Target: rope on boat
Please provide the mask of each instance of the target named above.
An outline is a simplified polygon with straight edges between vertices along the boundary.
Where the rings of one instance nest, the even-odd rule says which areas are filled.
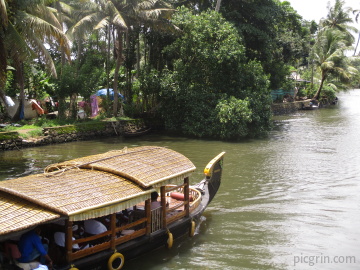
[[[114,158],[128,154],[127,147],[125,147],[121,150],[120,151],[123,152],[117,155],[116,155],[103,158],[87,162],[70,166],[62,165],[64,166],[61,170],[60,168],[53,165],[51,165],[47,166],[44,170],[44,174],[47,174],[47,176],[50,176],[64,173],[66,171],[73,169],[78,169],[83,166],[102,161]],[[131,153],[135,153],[142,152],[151,151],[155,148],[162,148],[160,147],[152,147],[154,148],[140,150],[133,152],[129,152]],[[58,170],[49,172],[48,170],[53,167],[58,168]],[[113,150],[114,151],[118,151],[118,150]]]

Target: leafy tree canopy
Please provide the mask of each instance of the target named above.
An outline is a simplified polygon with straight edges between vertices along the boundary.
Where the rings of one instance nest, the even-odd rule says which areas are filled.
[[[223,15],[226,19],[234,24],[243,38],[246,49],[246,54],[249,59],[256,59],[260,61],[266,73],[270,74],[271,88],[275,89],[281,86],[288,75],[288,70],[286,65],[294,65],[298,58],[305,58],[309,49],[306,44],[308,40],[301,24],[301,16],[291,7],[290,3],[286,1],[282,2],[278,0],[271,1],[267,0],[237,1],[239,0],[223,0],[221,11]]]
[[[171,130],[180,131],[187,135],[202,137],[211,137],[227,139],[236,139],[247,136],[263,133],[270,126],[270,103],[268,85],[268,79],[258,62],[254,61],[248,63],[245,53],[245,49],[242,40],[234,26],[228,22],[218,12],[210,11],[195,15],[188,9],[182,7],[174,18],[174,23],[183,30],[183,34],[171,45],[166,48],[165,52],[173,58],[172,64],[173,68],[164,73],[162,83],[162,107],[166,127]]]

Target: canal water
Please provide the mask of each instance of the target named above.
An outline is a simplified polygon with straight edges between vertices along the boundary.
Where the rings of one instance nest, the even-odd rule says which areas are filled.
[[[269,137],[265,139],[239,142],[223,142],[208,140],[198,140],[179,137],[170,137],[154,134],[138,138],[111,138],[54,145],[0,153],[0,180],[13,178],[41,172],[49,164],[86,155],[101,153],[113,149],[143,145],[152,145],[165,146],[180,152],[190,158],[199,170],[192,176],[192,183],[202,178],[202,170],[209,160],[222,151],[226,151],[224,172],[222,185],[217,195],[207,209],[194,237],[175,242],[171,250],[159,249],[134,260],[126,261],[123,269],[167,270],[172,269],[258,269],[262,270],[287,269],[301,270],[306,269],[360,269],[360,90],[354,90],[339,95],[339,105],[312,111],[300,111],[292,115],[278,117],[274,118],[274,128]]]

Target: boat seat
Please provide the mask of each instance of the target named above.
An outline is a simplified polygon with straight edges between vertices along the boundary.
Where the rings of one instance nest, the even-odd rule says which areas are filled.
[[[34,262],[25,263],[21,263],[17,262],[15,263],[16,265],[17,266],[23,270],[27,270],[40,269],[48,269],[46,268],[40,268],[40,266],[41,266],[39,262],[34,261]]]
[[[122,230],[121,232],[121,236],[128,235],[129,235],[135,232],[135,230],[129,229],[125,230]]]
[[[9,260],[13,263],[15,263],[15,260],[21,257],[21,254],[18,248],[18,246],[16,242],[10,241],[12,242],[8,241],[4,243],[5,253],[5,254]]]

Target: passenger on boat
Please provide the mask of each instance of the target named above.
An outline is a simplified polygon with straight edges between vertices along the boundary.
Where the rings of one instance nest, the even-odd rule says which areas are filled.
[[[59,246],[60,247],[64,247],[65,249],[65,233],[63,232],[55,232],[54,237],[55,244]],[[74,244],[72,245],[73,251],[81,250],[79,249],[84,249],[89,247],[89,245],[87,244],[81,246],[78,244]],[[73,233],[77,231],[78,231],[78,225],[75,225],[71,228],[73,229]],[[74,237],[72,237],[72,240],[76,240],[76,238]]]
[[[41,242],[40,233],[41,235],[41,229],[42,228],[38,227],[22,235],[18,244],[19,250],[21,254],[21,258],[17,259],[20,263],[28,263],[40,257],[40,263],[44,265],[47,261],[51,269],[52,266],[52,261],[48,254],[48,245]]]
[[[73,235],[76,239],[83,238],[84,236],[85,231],[83,223],[79,222],[76,223],[78,224],[74,224],[73,227]]]
[[[99,221],[94,219],[90,219],[92,220],[85,220],[84,222],[85,232],[89,234],[94,235],[100,234],[107,231],[107,229],[105,225]]]
[[[124,225],[129,223],[130,215],[133,211],[132,209],[124,209],[126,210],[122,210],[122,211],[117,213],[116,215],[117,219],[117,224],[120,225]]]
[[[151,209],[155,209],[161,207],[161,202],[157,200],[159,196],[159,194],[155,191],[156,192],[152,192],[151,195]]]
[[[108,231],[107,227],[102,223],[99,220],[93,219],[89,220],[85,220],[84,222],[85,234],[92,236],[93,235],[97,235]],[[109,241],[110,236],[106,236],[97,239],[90,242],[90,246],[99,244],[103,242]]]
[[[55,244],[59,246],[60,247],[65,247],[65,233],[63,232],[55,232],[54,237]],[[72,245],[73,250],[79,250],[80,248],[78,244],[73,244],[73,247]],[[75,240],[74,236],[73,238],[72,236],[72,240]]]

